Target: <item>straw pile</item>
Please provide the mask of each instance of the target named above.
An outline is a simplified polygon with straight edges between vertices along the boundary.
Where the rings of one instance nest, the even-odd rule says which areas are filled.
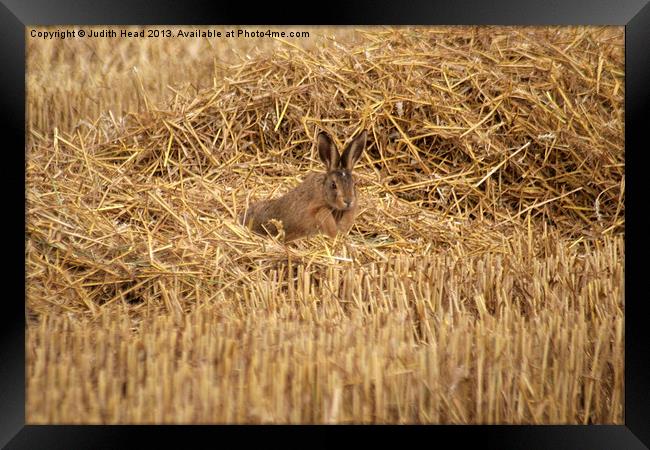
[[[52,396],[28,395],[28,414],[34,422],[247,422],[409,422],[620,423],[622,419],[622,330],[624,213],[623,30],[611,28],[448,28],[359,29],[354,39],[308,50],[288,41],[238,63],[214,67],[212,86],[200,90],[175,88],[171,97],[153,99],[145,80],[135,74],[140,110],[122,115],[108,113],[62,128],[28,130],[27,193],[27,236],[29,385],[31,390],[53,392]],[[251,201],[285,193],[311,170],[321,170],[313,138],[323,128],[341,144],[361,128],[369,131],[369,146],[356,169],[361,211],[349,235],[333,240],[319,236],[289,244],[253,235],[237,224],[237,216]],[[37,117],[29,123],[50,123]]]

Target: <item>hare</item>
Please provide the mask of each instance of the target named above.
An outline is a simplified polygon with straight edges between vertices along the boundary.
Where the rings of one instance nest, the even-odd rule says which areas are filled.
[[[264,235],[276,235],[278,231],[276,226],[270,221],[274,219],[282,223],[285,234],[285,242],[310,236],[321,232],[333,238],[339,233],[347,233],[352,226],[358,207],[354,176],[352,170],[364,151],[368,132],[363,131],[348,144],[341,156],[330,137],[324,132],[320,132],[317,138],[318,154],[327,169],[326,173],[309,173],[301,184],[281,197],[274,199],[263,200],[253,204],[249,208],[240,218],[240,223],[247,226],[254,232]]]

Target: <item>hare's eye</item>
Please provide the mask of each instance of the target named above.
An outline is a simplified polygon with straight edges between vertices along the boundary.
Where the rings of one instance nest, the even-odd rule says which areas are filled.
[[[331,188],[334,190],[336,190],[337,186],[335,182],[333,181],[331,184]]]

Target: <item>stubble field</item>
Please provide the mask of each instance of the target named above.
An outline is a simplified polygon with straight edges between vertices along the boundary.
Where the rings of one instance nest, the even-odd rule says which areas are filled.
[[[27,40],[26,257],[27,285],[27,422],[35,423],[623,423],[624,339],[624,53],[622,28],[403,27],[385,28],[300,27],[310,38],[210,39],[200,38]],[[361,128],[369,131],[368,146],[356,169],[361,209],[351,232],[334,240],[321,235],[289,244],[253,235],[237,224],[237,216],[251,201],[285,193],[312,170],[321,170],[314,143],[317,131],[326,130],[342,144]]]

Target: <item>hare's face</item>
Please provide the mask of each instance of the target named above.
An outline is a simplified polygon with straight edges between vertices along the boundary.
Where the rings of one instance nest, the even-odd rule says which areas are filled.
[[[364,130],[348,144],[342,154],[339,155],[337,148],[329,137],[325,132],[320,132],[318,136],[318,149],[319,155],[328,170],[324,180],[324,186],[325,198],[329,206],[338,210],[350,210],[356,206],[356,199],[355,182],[352,172],[354,166],[361,156],[365,146],[367,134]]]
[[[344,169],[338,169],[327,173],[324,182],[325,196],[328,203],[333,209],[342,210],[348,210],[353,208],[356,204],[356,196],[355,181],[351,171]]]

